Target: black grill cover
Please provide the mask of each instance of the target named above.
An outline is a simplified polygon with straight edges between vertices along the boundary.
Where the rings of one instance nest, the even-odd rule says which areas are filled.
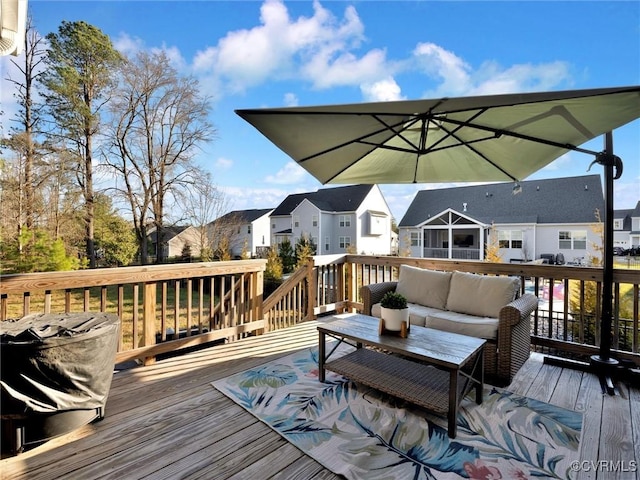
[[[117,315],[104,313],[75,313],[71,314],[42,314],[30,315],[17,320],[0,322],[0,378],[2,415],[33,412],[52,413],[61,411],[104,407],[111,384],[118,341],[119,319]]]

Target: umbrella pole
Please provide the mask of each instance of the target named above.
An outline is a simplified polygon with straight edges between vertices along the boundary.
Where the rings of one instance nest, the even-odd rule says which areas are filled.
[[[605,214],[603,248],[603,264],[602,305],[600,319],[600,333],[599,354],[591,356],[589,364],[561,359],[545,358],[545,363],[570,368],[576,368],[584,370],[589,370],[599,375],[603,391],[611,395],[616,394],[612,379],[612,373],[618,369],[619,361],[611,357],[611,334],[613,311],[613,218],[614,214],[613,189],[613,181],[622,174],[622,164],[621,159],[613,154],[613,145],[612,132],[605,134],[605,147],[603,152],[599,154],[594,162],[603,165],[605,181],[604,189],[605,199]]]
[[[605,136],[605,146],[603,154],[598,156],[597,162],[604,166],[605,188],[605,212],[603,266],[602,307],[601,313],[600,348],[599,355],[591,356],[591,365],[600,376],[602,386],[610,394],[614,394],[614,388],[610,373],[618,366],[618,361],[610,357],[611,347],[611,332],[613,312],[613,220],[614,213],[613,198],[613,181],[620,176],[622,169],[621,160],[613,155],[613,142],[612,133],[608,132]],[[614,178],[614,167],[618,169]]]

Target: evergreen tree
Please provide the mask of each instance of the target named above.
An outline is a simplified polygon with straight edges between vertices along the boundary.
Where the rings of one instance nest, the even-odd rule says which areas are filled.
[[[82,21],[74,22],[63,21],[57,32],[46,36],[50,46],[46,59],[47,68],[40,79],[46,88],[44,95],[49,113],[54,121],[57,130],[50,132],[52,143],[60,145],[75,158],[77,166],[76,175],[84,197],[84,211],[86,254],[91,268],[96,267],[96,259],[94,229],[95,199],[93,175],[94,161],[94,139],[100,131],[100,111],[105,104],[112,84],[115,68],[123,59],[113,46],[109,37],[97,28]]]
[[[291,273],[293,270],[296,263],[296,258],[290,241],[286,238],[279,246],[278,252],[282,262],[283,268],[284,273]]]
[[[306,235],[302,235],[298,241],[297,241],[295,250],[297,263],[295,264],[298,268],[305,265],[308,261],[316,252],[316,246],[310,238]]]

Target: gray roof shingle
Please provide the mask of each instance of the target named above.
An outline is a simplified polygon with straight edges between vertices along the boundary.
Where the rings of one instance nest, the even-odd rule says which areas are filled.
[[[274,209],[270,208],[265,209],[257,209],[237,210],[229,212],[215,220],[213,223],[221,221],[232,220],[237,223],[243,224],[247,224],[251,223],[255,220],[269,213],[269,212]]]
[[[322,211],[333,212],[346,212],[355,211],[362,203],[373,187],[373,185],[367,184],[361,184],[332,188],[320,189],[315,192],[300,193],[287,196],[276,208],[270,216],[283,216],[290,215],[293,210],[306,198]]]
[[[587,175],[583,176],[518,182],[523,187],[519,194],[513,194],[514,183],[501,183],[429,190],[425,190],[418,192],[399,224],[402,227],[417,226],[450,208],[486,224],[499,223],[580,223],[596,221],[595,210],[599,209],[601,215],[604,215],[604,199],[600,175]]]

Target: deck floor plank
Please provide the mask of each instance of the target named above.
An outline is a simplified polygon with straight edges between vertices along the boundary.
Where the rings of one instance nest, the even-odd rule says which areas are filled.
[[[336,480],[340,478],[292,446],[278,434],[212,387],[211,382],[306,347],[317,345],[316,322],[308,323],[159,361],[154,364],[115,373],[104,420],[81,428],[14,457],[0,460],[0,479],[44,480],[57,478],[91,480],[104,479],[144,479],[148,480],[250,478]],[[584,414],[580,459],[587,461],[640,462],[640,388],[621,385],[619,396],[611,397],[602,394],[598,378],[592,374],[545,364],[540,354],[532,354],[507,390],[578,411]],[[610,472],[579,471],[578,479],[636,478],[635,474],[624,472],[612,476]]]
[[[597,479],[615,480],[631,478],[628,471],[624,471],[629,458],[634,457],[634,450],[630,405],[628,388],[623,382],[617,386],[619,394],[614,396],[608,395],[603,396],[603,417],[601,425],[601,430],[599,454],[601,459],[612,464],[599,468]]]

